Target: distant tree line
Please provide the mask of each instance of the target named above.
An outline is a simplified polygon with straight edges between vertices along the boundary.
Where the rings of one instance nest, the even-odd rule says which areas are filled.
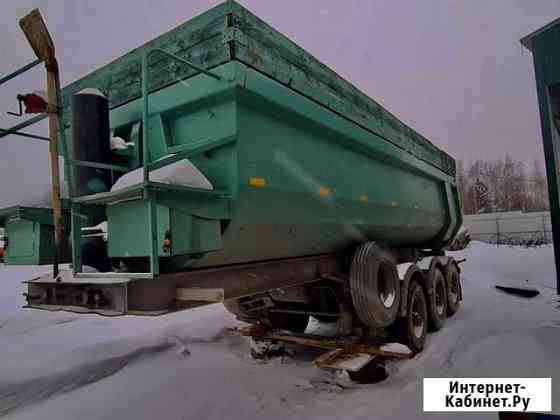
[[[463,214],[472,214],[519,210],[527,212],[548,210],[549,206],[548,200],[547,183],[543,170],[538,161],[534,161],[531,168],[527,170],[524,163],[520,161],[515,161],[508,155],[504,158],[492,161],[478,160],[471,162],[467,169],[462,161],[457,162],[457,181],[462,203]]]

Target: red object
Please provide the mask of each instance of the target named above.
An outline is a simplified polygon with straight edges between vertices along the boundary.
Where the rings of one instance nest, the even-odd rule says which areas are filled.
[[[18,95],[18,99],[24,103],[25,107],[25,113],[30,114],[45,113],[47,110],[47,102],[43,95],[39,92],[36,92],[23,95]]]

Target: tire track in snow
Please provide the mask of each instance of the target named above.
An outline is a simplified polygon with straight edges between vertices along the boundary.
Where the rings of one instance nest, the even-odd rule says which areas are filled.
[[[59,373],[22,382],[0,382],[0,417],[3,417],[27,406],[34,404],[63,393],[69,392],[94,383],[115,374],[127,366],[147,357],[166,351],[178,343],[169,342],[138,348],[126,354],[78,366]]]
[[[10,331],[10,322],[6,325],[0,325],[0,328],[5,327],[8,333],[0,332],[0,336],[3,338],[7,337],[11,337],[24,335],[48,328],[55,327],[67,324],[78,321],[78,317],[70,317],[52,320],[27,327],[18,329],[17,327],[12,327],[11,329],[15,331]]]

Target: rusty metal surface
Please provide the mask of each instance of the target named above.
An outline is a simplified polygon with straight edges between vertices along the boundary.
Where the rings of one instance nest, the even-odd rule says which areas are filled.
[[[193,270],[187,272],[170,274],[161,277],[160,279],[173,283],[178,287],[182,286],[208,288],[220,288],[224,290],[224,299],[229,299],[252,295],[264,291],[280,287],[284,288],[318,280],[323,274],[342,275],[344,268],[340,257],[334,254],[317,256],[294,258],[216,268]]]
[[[343,271],[343,265],[338,255],[322,255],[318,256],[288,259],[207,269],[202,269],[185,272],[161,275],[158,279],[136,279],[123,277],[103,278],[90,277],[86,278],[76,277],[69,271],[63,270],[58,280],[50,274],[44,275],[28,282],[28,304],[41,309],[43,305],[56,306],[57,309],[73,311],[79,306],[95,312],[102,310],[118,311],[122,314],[132,313],[153,315],[200,306],[214,302],[201,300],[201,293],[220,291],[220,300],[253,295],[280,287],[284,288],[316,281],[324,274],[340,275]],[[76,298],[85,290],[93,290],[106,296],[106,303],[93,307]],[[177,293],[182,289],[197,290],[193,300],[184,299],[186,295],[181,293],[181,299],[177,300]],[[57,300],[59,294],[66,296]]]

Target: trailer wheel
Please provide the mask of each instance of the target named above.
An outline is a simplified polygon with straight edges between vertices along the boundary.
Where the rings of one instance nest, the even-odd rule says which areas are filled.
[[[424,347],[427,334],[428,324],[428,312],[425,293],[421,285],[414,279],[409,286],[407,305],[407,309],[406,316],[402,319],[400,334],[404,341],[413,352],[418,353],[422,351]]]
[[[432,269],[429,274],[433,276],[431,283],[432,285],[432,290],[429,308],[430,322],[430,326],[433,331],[437,331],[443,327],[447,314],[447,291],[445,278],[440,268],[435,266],[432,272]]]
[[[352,301],[359,319],[365,324],[371,327],[386,327],[392,324],[397,316],[400,303],[400,283],[395,262],[390,252],[375,243],[371,242],[360,246],[357,250],[352,261],[350,272],[350,285]]]
[[[459,271],[454,261],[450,260],[445,269],[445,274],[447,289],[447,313],[449,317],[456,313],[459,308],[460,304],[460,284]]]

